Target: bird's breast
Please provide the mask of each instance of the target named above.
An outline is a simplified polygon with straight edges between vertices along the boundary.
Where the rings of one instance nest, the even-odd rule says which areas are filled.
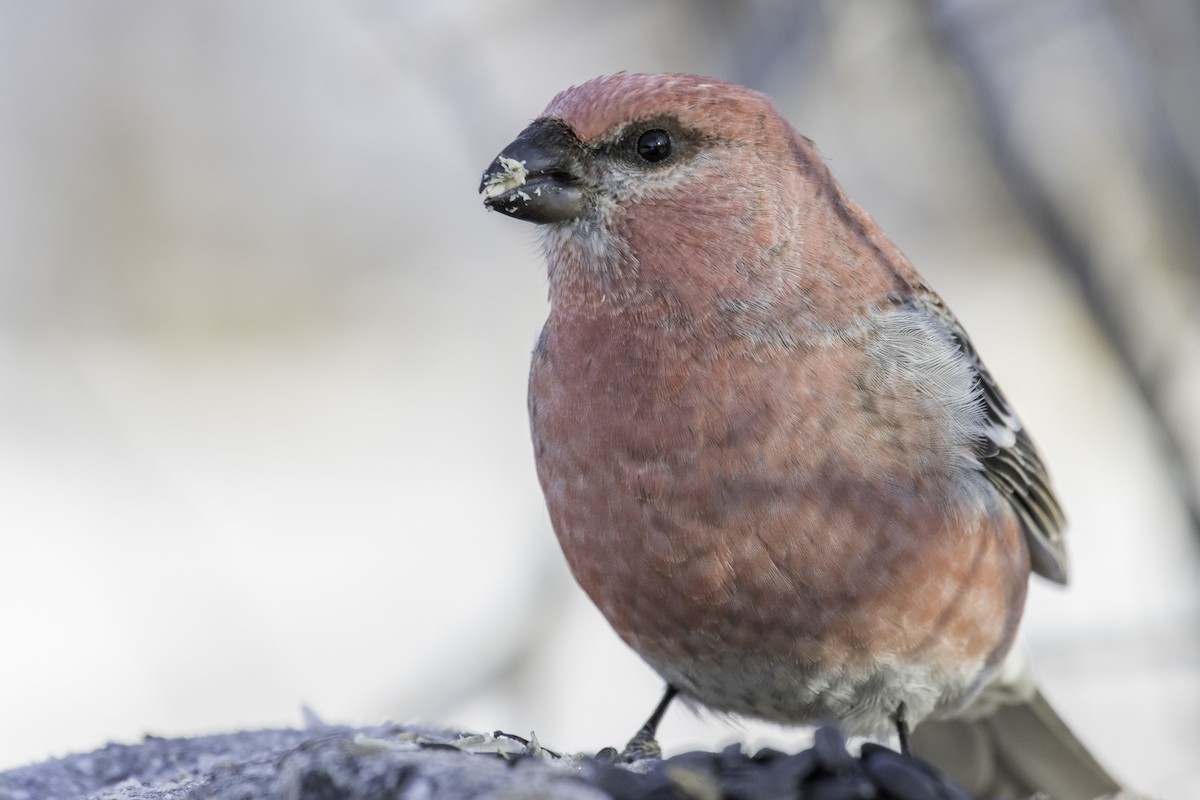
[[[749,587],[780,595],[849,591],[850,574],[876,543],[869,532],[878,519],[914,518],[929,511],[899,455],[883,460],[903,446],[858,417],[879,410],[854,406],[854,362],[866,358],[859,350],[798,349],[773,359],[750,351],[735,339],[689,337],[686,331],[640,330],[631,325],[558,322],[552,317],[534,358],[530,388],[531,427],[539,475],[554,527],[577,578],[603,608],[614,599],[598,597],[594,587],[610,585],[612,573],[638,573],[635,590],[625,594],[653,605],[663,584],[709,605]]]
[[[1008,517],[994,524],[972,508],[952,509],[936,474],[913,473],[903,451],[920,446],[872,417],[888,413],[875,398],[856,399],[857,376],[871,358],[860,347],[799,349],[773,360],[712,336],[700,347],[685,337],[641,336],[611,328],[563,325],[552,317],[535,354],[530,384],[531,425],[537,465],[554,529],[576,579],[624,639],[662,672],[699,685],[720,685],[702,664],[736,661],[747,671],[747,683],[777,681],[772,693],[786,692],[800,673],[856,655],[872,665],[924,648],[921,664],[968,652],[979,669],[1006,646],[1017,621],[994,613],[1022,593],[1029,566],[1016,522]],[[709,697],[705,703],[762,716],[761,708]]]

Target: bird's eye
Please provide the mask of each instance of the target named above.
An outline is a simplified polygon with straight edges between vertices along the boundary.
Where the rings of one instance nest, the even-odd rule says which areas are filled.
[[[671,140],[667,131],[660,129],[652,129],[642,133],[638,139],[636,148],[639,156],[646,161],[653,163],[661,162],[671,154]]]

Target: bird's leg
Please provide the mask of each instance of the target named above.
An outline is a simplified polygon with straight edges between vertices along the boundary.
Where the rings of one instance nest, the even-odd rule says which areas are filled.
[[[892,716],[892,720],[895,724],[899,740],[899,745],[901,754],[911,757],[912,756],[910,744],[910,730],[906,715],[906,704],[901,702],[896,711]]]
[[[671,701],[679,691],[673,686],[668,684],[662,698],[646,722],[629,741],[621,753],[620,758],[625,761],[633,761],[648,758],[657,758],[661,756],[661,749],[656,740],[657,729]]]

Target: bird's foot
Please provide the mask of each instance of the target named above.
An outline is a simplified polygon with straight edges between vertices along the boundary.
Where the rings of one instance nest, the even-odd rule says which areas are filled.
[[[621,761],[627,763],[645,759],[661,759],[662,753],[661,748],[656,739],[657,728],[669,705],[679,691],[668,683],[663,696],[645,724],[629,741],[621,752],[617,753],[613,747],[604,748],[595,756],[602,760]]]
[[[657,741],[654,732],[642,727],[629,741],[617,756],[618,760],[627,763],[648,759],[661,759],[662,755],[661,747]]]

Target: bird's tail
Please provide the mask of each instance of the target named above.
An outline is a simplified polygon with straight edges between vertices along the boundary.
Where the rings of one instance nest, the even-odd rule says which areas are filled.
[[[937,766],[976,797],[1003,800],[1032,797],[1039,793],[1054,800],[1089,800],[1121,796],[1122,788],[1097,761],[1058,715],[1038,690],[1033,689],[1031,694],[1011,704],[999,705],[987,715],[973,720],[927,720],[914,729],[911,746],[915,755]]]

